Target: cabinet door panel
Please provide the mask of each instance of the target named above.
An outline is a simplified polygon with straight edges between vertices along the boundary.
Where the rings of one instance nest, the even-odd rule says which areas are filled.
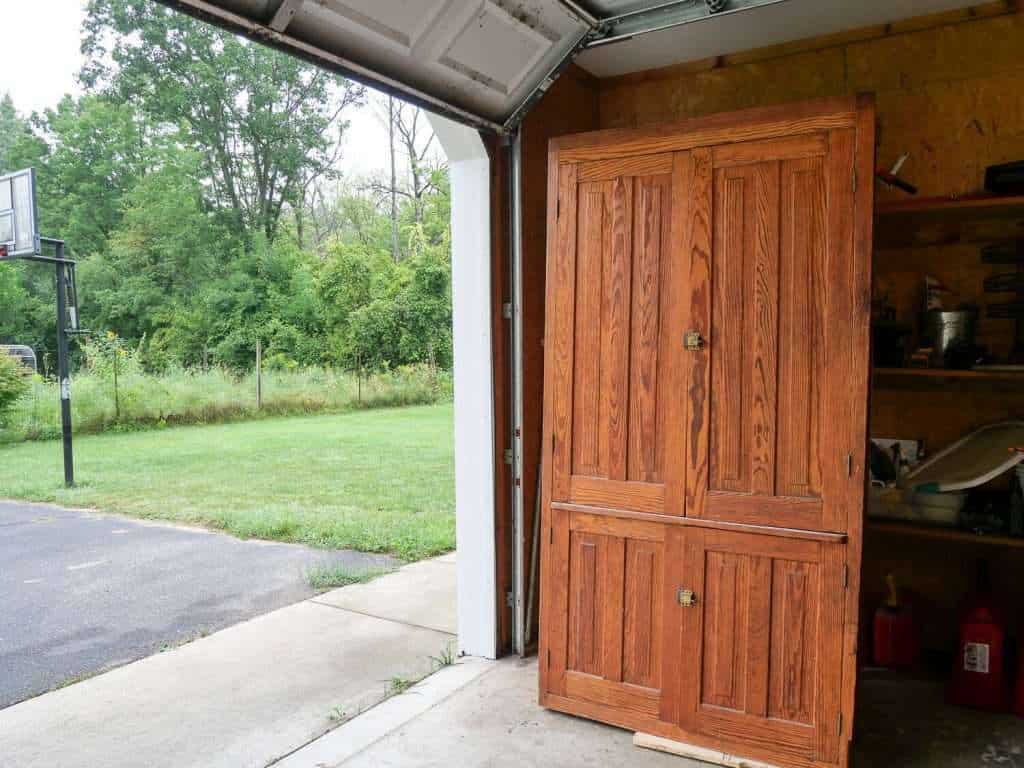
[[[564,594],[566,617],[557,630],[566,642],[553,643],[548,673],[548,691],[600,704],[612,704],[656,717],[659,710],[662,669],[662,620],[665,601],[664,578],[664,528],[660,524],[560,511],[557,523],[564,528],[551,537],[566,549],[568,578]]]
[[[838,704],[844,588],[842,579],[845,545],[721,531],[692,529],[684,532],[683,583],[697,594],[697,606],[678,609],[682,626],[682,654],[686,661],[681,689],[680,723],[686,730],[721,739],[745,739],[782,757],[833,761],[838,751]]]
[[[685,266],[678,257],[678,241],[685,218],[679,214],[687,198],[685,187],[688,153],[647,156],[637,161],[593,162],[559,168],[559,207],[550,280],[561,310],[549,327],[553,369],[549,374],[553,436],[552,500],[622,510],[682,514],[682,473],[683,363],[679,336],[685,312]]]
[[[802,137],[694,151],[696,166],[691,232],[700,237],[691,250],[691,326],[705,331],[710,343],[695,356],[688,422],[694,430],[706,419],[688,453],[689,463],[687,515],[722,521],[829,531],[847,531],[850,510],[846,501],[863,478],[853,467],[862,450],[864,410],[853,398],[850,359],[862,336],[864,307],[858,304],[860,275],[852,257],[853,157],[845,130]],[[706,275],[711,291],[699,290],[696,275]]]

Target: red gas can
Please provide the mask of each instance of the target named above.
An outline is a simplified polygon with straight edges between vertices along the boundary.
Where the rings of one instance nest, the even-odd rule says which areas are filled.
[[[889,595],[885,603],[876,610],[873,627],[873,661],[876,666],[891,668],[901,668],[912,667],[917,659],[917,641],[912,609],[912,605],[900,599],[893,576],[889,573],[887,580]]]
[[[965,603],[959,629],[959,638],[950,691],[950,699],[954,704],[992,711],[1006,711],[1008,702],[1008,689],[1004,666],[1006,626],[1003,610],[992,596],[986,566],[979,564],[979,590]]]

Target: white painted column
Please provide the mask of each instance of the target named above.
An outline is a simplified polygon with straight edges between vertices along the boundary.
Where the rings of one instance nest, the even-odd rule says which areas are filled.
[[[451,206],[454,364],[458,646],[461,653],[495,659],[498,643],[496,593],[496,547],[494,489],[495,436],[493,391],[490,220],[490,164],[484,144],[476,130],[432,114],[429,119],[448,157],[453,202]]]

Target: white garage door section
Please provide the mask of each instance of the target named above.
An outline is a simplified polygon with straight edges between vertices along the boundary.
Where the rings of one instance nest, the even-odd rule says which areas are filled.
[[[575,53],[580,66],[600,78],[742,51],[763,46],[977,4],[984,0],[679,0],[159,0],[166,5],[200,17],[302,57],[461,122],[494,130],[514,126],[535,93],[542,92]]]
[[[587,31],[587,24],[560,2],[545,0],[507,2],[500,0],[273,0],[164,0],[167,5],[196,14],[312,59],[375,85],[393,88],[423,105],[485,127],[497,127],[511,114]]]

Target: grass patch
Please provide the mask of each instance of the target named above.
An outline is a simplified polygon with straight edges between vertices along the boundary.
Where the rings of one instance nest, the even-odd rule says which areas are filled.
[[[394,695],[398,695],[403,693],[414,685],[416,681],[411,680],[398,676],[393,676],[389,682],[389,694]]]
[[[325,564],[313,567],[306,574],[307,581],[311,588],[319,590],[333,589],[368,582],[382,575],[392,572],[388,569],[357,569],[342,565],[333,565]]]
[[[437,405],[396,408],[157,431],[81,436],[75,442],[77,488],[63,488],[60,443],[24,443],[0,446],[0,496],[62,504],[220,529],[242,538],[258,538],[299,543],[322,548],[350,548],[368,552],[389,553],[410,561],[449,552],[455,547],[453,411],[451,403]]]

